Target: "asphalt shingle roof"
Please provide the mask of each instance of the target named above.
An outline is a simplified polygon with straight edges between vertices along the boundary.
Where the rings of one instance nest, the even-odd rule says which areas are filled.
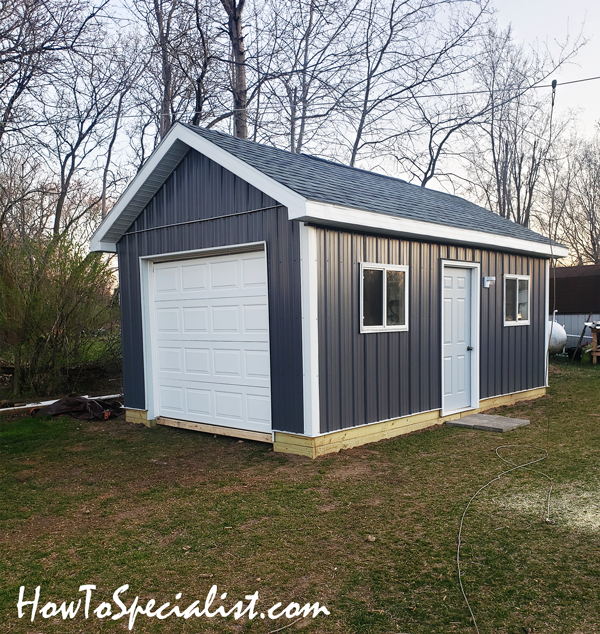
[[[338,205],[461,229],[477,230],[482,232],[548,244],[547,238],[531,230],[510,221],[482,207],[457,196],[414,185],[399,179],[351,167],[304,154],[298,154],[249,141],[243,140],[212,130],[186,125],[189,129],[309,200]]]

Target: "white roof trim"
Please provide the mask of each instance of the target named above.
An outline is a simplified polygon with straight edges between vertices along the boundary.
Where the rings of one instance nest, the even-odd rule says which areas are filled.
[[[116,244],[130,225],[141,211],[140,203],[133,205],[136,196],[143,193],[142,188],[153,176],[155,184],[142,199],[146,204],[167,179],[189,148],[196,150],[276,200],[295,214],[305,213],[306,199],[268,176],[177,122],[171,129],[130,184],[90,239],[90,251],[116,251]],[[177,151],[177,143],[187,146],[185,152]],[[166,162],[169,166],[161,166]]]
[[[568,257],[568,248],[559,246],[489,233],[403,218],[385,214],[308,200],[306,207],[306,212],[303,216],[289,214],[290,219],[348,228],[354,230],[361,228],[389,234],[415,238],[439,240],[459,244],[465,244],[476,247],[482,247],[555,257]]]
[[[177,123],[171,129],[135,177],[91,238],[90,251],[116,252],[116,244],[131,224],[174,170],[190,148],[194,149],[287,207],[289,219],[335,226],[352,230],[363,229],[412,238],[429,239],[481,247],[501,249],[550,257],[568,257],[568,248],[489,233],[458,228],[331,204],[307,200],[292,190],[181,124]]]

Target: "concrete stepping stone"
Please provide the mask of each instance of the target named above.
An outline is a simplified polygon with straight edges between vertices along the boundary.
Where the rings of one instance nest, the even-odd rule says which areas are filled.
[[[444,424],[448,426],[462,427],[486,431],[501,432],[511,431],[518,427],[531,424],[529,420],[505,417],[506,416],[476,414],[472,414],[456,420],[448,421]]]

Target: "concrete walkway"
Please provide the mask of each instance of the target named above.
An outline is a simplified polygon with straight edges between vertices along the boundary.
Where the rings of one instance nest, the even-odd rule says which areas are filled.
[[[481,430],[485,431],[502,432],[510,431],[520,426],[529,425],[530,420],[511,418],[495,415],[473,414],[459,419],[446,422],[446,426],[455,426]]]

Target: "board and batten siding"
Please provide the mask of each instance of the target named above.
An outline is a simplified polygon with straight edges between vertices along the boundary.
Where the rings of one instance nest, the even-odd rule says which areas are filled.
[[[146,409],[139,257],[266,241],[269,295],[272,424],[274,429],[303,434],[302,361],[300,286],[300,248],[298,223],[289,221],[286,209],[278,205],[276,201],[193,149],[186,156],[131,226],[117,245],[121,294],[123,369],[125,404],[127,408]]]
[[[480,399],[545,386],[545,263],[544,259],[493,251],[369,235],[317,227],[318,257],[319,376],[321,433],[328,432],[441,408],[441,259],[481,263],[481,276],[496,276],[496,284],[489,289],[481,288]],[[409,328],[408,332],[360,333],[360,262],[409,265]],[[507,327],[503,325],[503,274],[531,275],[531,325]]]

